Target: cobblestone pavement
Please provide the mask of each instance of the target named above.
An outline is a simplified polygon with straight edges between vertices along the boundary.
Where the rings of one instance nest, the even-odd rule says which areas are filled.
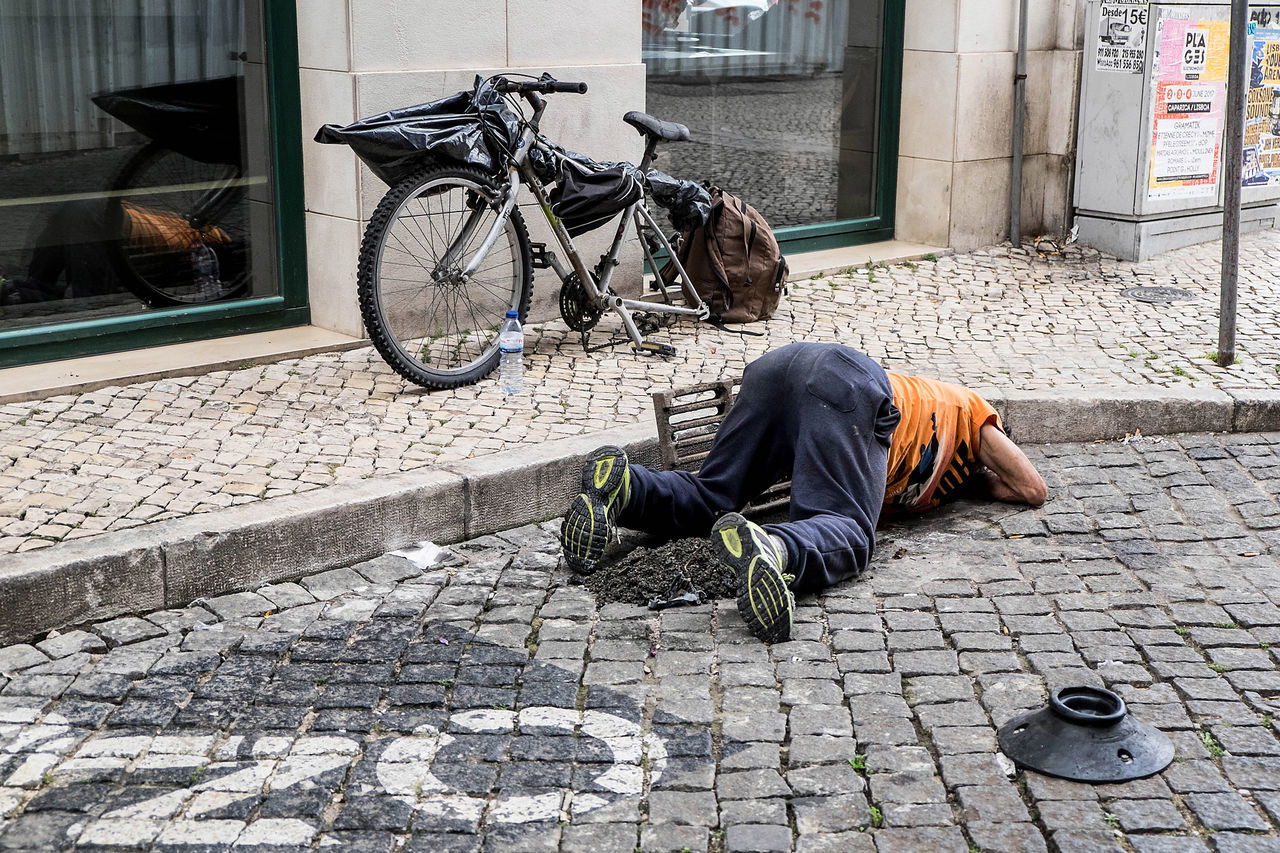
[[[1262,852],[1280,850],[1280,563],[1280,433],[1031,448],[1052,489],[1043,509],[968,503],[883,530],[870,574],[800,601],[794,640],[766,647],[748,635],[731,601],[655,613],[629,605],[598,605],[558,567],[553,522],[455,545],[458,564],[424,571],[394,556],[167,611],[121,618],[0,651],[0,849],[317,850],[505,851],[835,851],[859,853],[1006,851]],[[1089,786],[1006,769],[996,757],[995,727],[1045,702],[1047,689],[1078,684],[1108,685],[1176,743],[1176,761],[1156,777],[1119,785]]]
[[[1217,343],[1217,243],[1180,250],[1137,265],[1072,246],[1065,255],[1044,257],[1004,247],[885,268],[856,268],[841,274],[794,282],[776,318],[755,328],[763,337],[744,337],[709,326],[676,325],[664,335],[681,353],[668,361],[640,355],[623,346],[584,356],[579,337],[559,321],[531,325],[526,336],[526,394],[504,400],[493,379],[451,392],[424,393],[393,374],[369,348],[0,406],[0,554],[403,470],[463,459],[650,418],[650,391],[739,374],[748,360],[795,339],[839,341],[860,348],[892,369],[1000,389],[1095,388],[1124,385],[1276,388],[1280,361],[1280,287],[1270,272],[1280,266],[1280,230],[1244,236],[1240,286],[1240,361],[1222,370],[1206,357]],[[1120,291],[1130,286],[1175,286],[1191,292],[1191,300],[1157,305],[1127,299]],[[618,326],[606,318],[591,340],[602,342]]]

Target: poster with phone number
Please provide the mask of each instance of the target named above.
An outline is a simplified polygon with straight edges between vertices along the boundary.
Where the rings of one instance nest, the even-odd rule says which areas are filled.
[[[1151,131],[1151,149],[1148,199],[1214,197],[1217,191],[1226,89],[1229,40],[1229,21],[1160,19],[1157,23],[1154,114]]]
[[[1112,0],[1101,4],[1097,45],[1095,53],[1095,68],[1100,71],[1142,74],[1145,68],[1145,47],[1148,16],[1148,0]]]

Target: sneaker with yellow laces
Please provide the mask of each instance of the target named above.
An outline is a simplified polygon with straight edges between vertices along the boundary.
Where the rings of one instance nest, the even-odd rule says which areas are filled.
[[[785,573],[786,553],[782,546],[761,527],[738,513],[730,513],[720,518],[713,527],[710,539],[711,548],[720,561],[734,572],[736,579],[738,609],[750,632],[765,643],[781,642],[789,639],[792,630],[795,604],[790,586],[795,576]]]
[[[616,520],[618,512],[626,506],[630,498],[630,476],[626,452],[617,446],[604,446],[592,452],[582,472],[582,492],[573,499],[562,524],[561,535],[562,551],[569,569],[580,574],[589,574],[595,570],[608,542],[617,537]]]

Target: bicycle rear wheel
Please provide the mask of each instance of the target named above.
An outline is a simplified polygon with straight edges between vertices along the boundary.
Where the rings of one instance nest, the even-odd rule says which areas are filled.
[[[506,310],[517,310],[522,322],[528,309],[532,286],[531,252],[525,223],[518,210],[513,210],[496,242],[469,281],[460,277],[498,218],[502,197],[496,182],[480,170],[458,166],[435,166],[423,170],[397,184],[380,201],[368,225],[361,246],[358,280],[359,304],[371,341],[390,366],[406,379],[428,388],[445,389],[473,383],[490,373],[499,363],[498,338]]]
[[[248,216],[239,165],[200,162],[155,142],[144,147],[128,161],[117,176],[106,214],[114,267],[124,285],[151,307],[201,304],[246,296],[250,287]],[[220,272],[217,283],[199,282],[192,256],[202,243],[214,251]]]

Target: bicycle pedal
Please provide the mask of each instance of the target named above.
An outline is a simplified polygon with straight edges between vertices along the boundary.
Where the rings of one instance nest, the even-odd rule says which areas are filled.
[[[661,356],[673,356],[677,354],[676,348],[668,344],[652,342],[643,342],[634,348],[641,351],[648,352]]]
[[[550,258],[546,243],[530,242],[531,254],[531,267],[534,269],[546,269],[551,268]]]

